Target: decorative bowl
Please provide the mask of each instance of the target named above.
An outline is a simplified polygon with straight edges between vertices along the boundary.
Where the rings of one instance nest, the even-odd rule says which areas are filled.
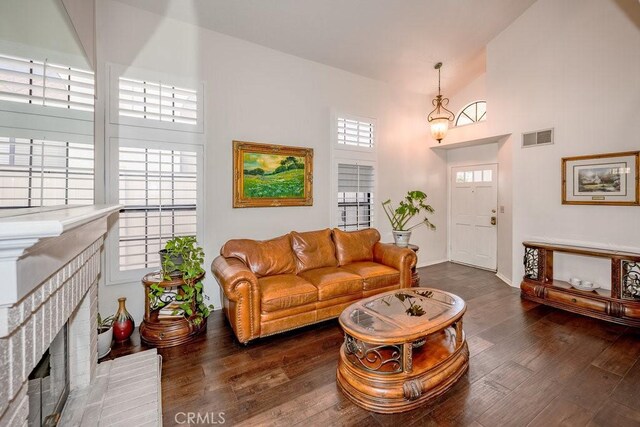
[[[599,287],[599,286],[595,284],[587,285],[579,284],[581,285],[575,284],[571,284],[573,288],[583,291],[593,291],[600,288]]]

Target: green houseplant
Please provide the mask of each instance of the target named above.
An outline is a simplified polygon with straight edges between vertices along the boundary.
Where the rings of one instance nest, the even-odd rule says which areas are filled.
[[[435,212],[431,205],[426,204],[427,195],[421,191],[414,190],[408,192],[404,199],[400,201],[396,208],[389,199],[381,203],[385,213],[391,224],[395,243],[398,247],[408,247],[411,231],[418,226],[424,225],[433,230],[437,227],[429,221],[426,215],[421,221],[409,226],[409,223],[412,219],[422,212],[431,213]]]
[[[192,236],[174,237],[166,243],[164,251],[160,251],[163,280],[172,280],[180,276],[184,282],[176,292],[155,284],[150,287],[151,310],[159,310],[175,302],[179,304],[175,306],[172,315],[182,315],[195,325],[200,325],[209,315],[214,306],[206,303],[207,297],[203,292],[203,284],[204,270],[201,266],[204,262],[204,251],[197,243],[196,238]]]

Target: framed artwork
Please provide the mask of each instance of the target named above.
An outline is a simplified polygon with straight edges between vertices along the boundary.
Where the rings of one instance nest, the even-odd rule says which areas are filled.
[[[313,149],[238,141],[233,141],[233,151],[234,173],[233,208],[252,207],[309,206],[313,204],[312,190],[313,176]]]
[[[627,205],[631,206],[640,205],[639,164],[639,151],[562,158],[562,204],[616,205],[621,206]]]

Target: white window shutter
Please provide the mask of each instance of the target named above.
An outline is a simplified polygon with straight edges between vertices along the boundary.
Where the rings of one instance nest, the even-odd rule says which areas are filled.
[[[119,259],[120,271],[158,267],[160,263],[158,251],[164,248],[165,242],[175,236],[195,236],[197,229],[196,207],[197,201],[197,153],[191,151],[128,147],[122,144],[119,149],[119,202],[125,206],[121,211],[119,222]]]
[[[119,108],[118,115],[123,116],[167,122],[197,125],[198,121],[198,102],[197,91],[193,89],[180,88],[161,82],[151,82],[120,77],[118,82],[119,88]]]
[[[339,145],[362,148],[374,148],[374,137],[375,127],[373,123],[360,120],[342,117],[338,117],[337,122],[337,141]]]
[[[51,64],[46,60],[41,62],[37,61],[0,55],[0,100],[54,107],[85,111],[94,111],[94,72],[78,69],[62,65]]]
[[[7,137],[0,137],[0,207],[15,208],[60,205],[85,205],[94,203],[94,147],[89,144]]]
[[[374,167],[369,165],[363,165],[347,163],[338,163],[338,192],[337,196],[338,210],[338,216],[337,220],[338,228],[347,231],[359,230],[371,227],[373,217],[374,205]]]

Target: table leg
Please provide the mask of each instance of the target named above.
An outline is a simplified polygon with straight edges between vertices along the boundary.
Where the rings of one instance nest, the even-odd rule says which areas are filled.
[[[413,369],[412,358],[412,344],[413,343],[409,342],[403,344],[403,364],[404,362],[403,371],[406,373],[411,373]]]
[[[464,320],[460,319],[455,323],[456,339],[456,343],[457,345],[461,345],[463,340],[463,321]]]

